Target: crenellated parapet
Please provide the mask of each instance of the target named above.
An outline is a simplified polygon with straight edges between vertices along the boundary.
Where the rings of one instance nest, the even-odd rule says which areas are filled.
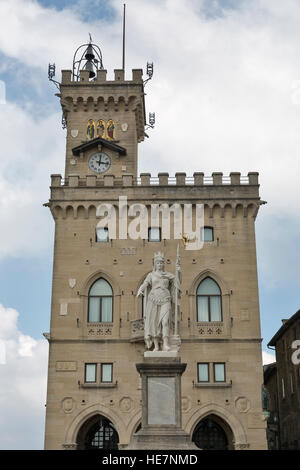
[[[103,84],[114,85],[119,84],[134,85],[143,84],[143,69],[132,69],[132,80],[125,80],[124,70],[120,69],[114,69],[114,80],[107,80],[107,70],[98,70],[95,78],[91,81],[89,78],[89,70],[81,70],[80,73],[79,80],[72,79],[72,70],[62,70],[62,78],[61,85],[71,85],[76,87],[88,84],[90,86],[96,86],[99,84]]]
[[[77,175],[69,175],[67,179],[62,179],[61,175],[51,175],[51,192],[50,207],[54,218],[95,218],[98,205],[106,201],[112,203],[117,209],[120,196],[127,196],[128,203],[139,202],[149,206],[155,202],[162,204],[166,202],[184,204],[188,203],[204,205],[205,213],[208,218],[222,218],[251,217],[255,218],[262,203],[259,196],[258,173],[251,172],[246,176],[242,176],[238,173],[232,173],[228,176],[223,176],[221,172],[206,176],[202,173],[196,172],[193,177],[187,177],[185,173],[178,173],[171,179],[167,173],[160,173],[157,177],[153,177],[148,173],[143,173],[136,179],[130,174],[124,174],[121,179],[110,174],[104,175],[101,179],[92,174],[82,178]],[[101,198],[97,199],[98,189],[101,189]]]
[[[175,177],[170,177],[168,173],[159,173],[157,177],[152,177],[151,173],[141,173],[139,178],[135,178],[133,174],[124,174],[120,179],[111,174],[104,175],[101,179],[94,175],[87,175],[84,179],[77,175],[70,175],[63,180],[61,175],[51,175],[51,188],[63,186],[68,187],[131,187],[129,186],[142,187],[152,186],[167,187],[179,186],[188,187],[203,187],[220,186],[224,187],[229,186],[251,186],[258,187],[259,183],[258,178],[260,173],[254,172],[249,172],[247,176],[243,176],[239,173],[233,172],[228,176],[224,176],[223,173],[215,172],[210,176],[206,176],[200,172],[195,172],[193,177],[187,177],[185,172],[175,173]]]

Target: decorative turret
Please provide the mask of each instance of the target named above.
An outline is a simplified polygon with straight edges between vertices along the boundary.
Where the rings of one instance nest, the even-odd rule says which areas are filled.
[[[63,115],[63,123],[67,131],[65,177],[75,174],[82,178],[92,174],[102,179],[104,174],[110,174],[118,178],[127,173],[137,176],[138,143],[144,141],[146,124],[143,73],[142,69],[132,69],[132,80],[126,80],[124,69],[114,69],[114,80],[107,80],[107,71],[103,67],[101,49],[91,41],[78,47],[74,55],[72,70],[62,70],[62,78],[60,83],[54,81],[55,66],[49,66],[49,79],[55,82],[60,91],[57,95],[60,99]],[[86,146],[84,145],[95,140],[95,145]],[[84,151],[79,154],[75,150],[82,147]],[[121,148],[121,153],[117,150]],[[115,145],[106,145],[108,143]]]

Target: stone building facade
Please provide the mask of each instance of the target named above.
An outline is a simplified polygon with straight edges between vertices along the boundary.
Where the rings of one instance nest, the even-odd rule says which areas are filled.
[[[295,449],[300,450],[300,309],[289,320],[284,320],[281,327],[270,341],[268,347],[275,347],[276,355],[276,397],[274,397],[274,379],[270,381],[268,371],[265,372],[265,385],[267,389],[270,400],[270,406],[276,406],[278,415],[279,448],[283,450],[290,450]],[[276,399],[277,407],[275,404]]]
[[[151,270],[154,253],[163,251],[166,261],[166,270],[174,272],[178,239],[162,239],[159,227],[150,227],[150,234],[137,240],[111,237],[111,233],[96,228],[100,218],[97,209],[100,203],[112,204],[116,208],[118,233],[118,211],[120,197],[126,197],[128,204],[141,203],[148,207],[152,204],[204,204],[204,244],[201,250],[187,250],[188,240],[181,241],[182,290],[179,320],[179,332],[181,339],[180,359],[188,365],[182,379],[182,426],[198,447],[216,449],[266,449],[266,423],[262,412],[261,391],[263,381],[255,235],[255,220],[261,203],[257,173],[250,173],[245,177],[233,172],[226,178],[219,172],[207,177],[199,171],[190,177],[178,172],[174,179],[164,172],[153,178],[149,173],[138,176],[138,144],[143,141],[145,133],[145,108],[142,70],[132,70],[132,80],[125,80],[123,70],[115,70],[115,80],[107,81],[105,70],[100,70],[94,80],[90,81],[87,70],[81,70],[79,81],[73,81],[70,71],[63,71],[60,87],[60,99],[67,125],[65,176],[52,175],[49,205],[55,224],[55,236],[50,334],[45,334],[49,342],[49,360],[45,449],[124,448],[139,429],[141,418],[141,383],[136,368],[144,353],[142,300],[136,298],[138,288]]]

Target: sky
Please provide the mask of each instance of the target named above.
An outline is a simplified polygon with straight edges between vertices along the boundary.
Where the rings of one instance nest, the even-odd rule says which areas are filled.
[[[300,145],[300,2],[295,0],[157,0],[127,0],[126,76],[130,77],[132,68],[145,68],[147,61],[154,61],[154,75],[146,90],[147,112],[156,111],[156,125],[146,142],[139,146],[140,172],[169,172],[172,177],[178,171],[185,171],[189,177],[196,171],[204,171],[207,176],[217,170],[227,175],[232,171],[240,171],[244,176],[250,171],[260,172],[261,196],[268,204],[261,207],[256,223],[256,232],[261,320],[265,364],[274,360],[273,352],[267,348],[267,343],[281,326],[281,319],[290,317],[299,309],[300,259],[299,179],[300,169],[299,149]],[[43,445],[48,343],[41,334],[49,330],[54,226],[49,210],[42,205],[49,199],[50,173],[63,173],[66,131],[61,128],[61,114],[55,88],[47,79],[48,63],[56,63],[56,79],[60,81],[60,70],[71,68],[74,51],[81,44],[87,42],[89,33],[102,50],[104,65],[112,79],[113,69],[121,67],[122,10],[123,0],[0,0],[0,133],[2,145],[0,163],[0,215],[1,219],[0,268],[0,449],[40,449]]]

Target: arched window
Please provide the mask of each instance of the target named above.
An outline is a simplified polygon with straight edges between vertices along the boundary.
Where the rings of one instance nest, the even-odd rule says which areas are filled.
[[[93,284],[89,292],[88,305],[88,322],[91,323],[104,322],[102,323],[108,322],[109,323],[113,321],[113,292],[112,288],[108,282],[104,279],[100,278]]]
[[[199,284],[197,291],[197,322],[218,322],[222,321],[222,312],[221,291],[218,285],[214,280],[208,277]]]

